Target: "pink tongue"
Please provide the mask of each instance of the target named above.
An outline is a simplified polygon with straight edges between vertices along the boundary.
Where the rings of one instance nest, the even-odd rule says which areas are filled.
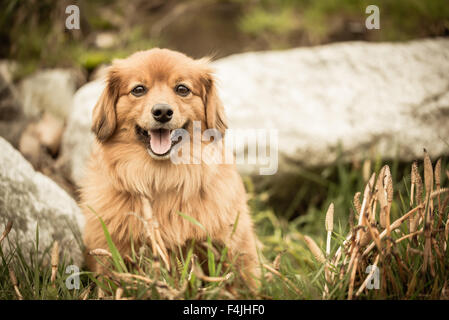
[[[171,144],[170,134],[170,130],[166,129],[160,129],[156,130],[151,130],[150,133],[151,137],[150,142],[151,148],[153,152],[160,155],[166,153],[170,150]]]

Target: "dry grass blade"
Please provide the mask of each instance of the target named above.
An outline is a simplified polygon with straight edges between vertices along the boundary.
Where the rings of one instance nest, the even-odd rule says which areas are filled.
[[[424,230],[425,239],[424,252],[424,258],[422,270],[424,274],[427,270],[428,265],[430,265],[432,277],[434,275],[433,262],[431,248],[431,236],[433,221],[433,213],[433,201],[430,201],[430,197],[433,190],[433,170],[431,160],[425,148],[424,150],[425,155],[424,158],[424,179],[426,191],[426,197],[425,195],[426,203],[425,221]]]
[[[94,256],[101,256],[112,257],[112,254],[107,250],[99,248],[95,249],[94,249],[90,251],[89,250],[89,255]]]
[[[51,259],[51,270],[52,268],[51,275],[51,283],[54,284],[56,278],[59,261],[59,245],[58,241],[55,241],[52,248]]]
[[[447,243],[449,235],[449,219],[447,219],[445,228],[444,229],[444,251],[448,250],[447,249]]]
[[[282,255],[287,251],[285,250],[284,250],[280,252],[275,258],[273,262],[273,267],[277,270],[279,271],[280,269],[281,259]]]
[[[358,192],[354,195],[354,201],[353,199],[355,210],[356,208],[356,216],[355,214],[356,218],[357,218],[361,210],[361,206],[360,199],[361,194],[362,193]]]
[[[423,208],[423,205],[420,205],[411,210],[396,220],[391,224],[391,231],[395,230],[396,229],[407,219],[413,214],[417,211]],[[374,247],[376,243],[371,243],[365,250],[362,255],[362,256],[366,256]],[[388,230],[384,230],[379,236],[380,239],[383,239],[386,235]]]
[[[441,159],[442,158],[438,159],[434,169],[435,183],[437,192],[440,191],[441,187]],[[438,215],[439,213],[437,228],[440,228],[442,223],[443,215],[441,204],[441,201],[440,194],[438,194]]]
[[[362,236],[362,228],[359,228],[357,231],[354,245],[352,247],[351,257],[348,266],[348,270],[351,270],[351,274],[349,283],[348,296],[348,300],[352,300],[354,285],[355,277],[359,261],[360,254],[359,252],[361,236]],[[365,211],[371,202],[371,197],[374,186],[375,178],[375,173],[373,173],[366,186],[364,192],[363,200],[359,217],[358,227],[366,226],[366,222]]]
[[[321,250],[318,246],[313,239],[308,236],[304,236],[304,239],[309,249],[312,253],[316,260],[321,263],[325,263],[326,260]]]
[[[91,291],[93,286],[94,286],[94,282],[91,283],[91,284],[86,287],[80,295],[80,299],[83,300],[87,300]]]
[[[5,229],[2,234],[0,238],[0,244],[1,244],[3,240],[7,237],[11,230],[13,226],[13,222],[11,221],[9,221],[6,226]]]
[[[277,276],[281,279],[290,287],[299,295],[301,296],[302,294],[301,290],[295,285],[287,278],[282,274],[276,270],[272,267],[267,264],[263,264],[262,266],[269,271]]]
[[[119,289],[118,287],[115,293],[115,300],[122,300],[122,297],[124,292],[123,288],[119,287]]]
[[[422,228],[421,230],[410,233],[396,240],[395,243],[398,243],[404,240],[414,237],[415,235],[419,235],[423,233],[423,232]]]
[[[196,267],[194,272],[197,278],[198,278],[201,280],[208,282],[220,282],[227,281],[232,278],[233,274],[234,273],[229,273],[227,274],[223,277],[213,277],[205,275],[196,271],[197,270],[199,270]]]
[[[9,274],[12,285],[13,283],[14,290],[18,299],[21,300],[23,300],[23,297],[19,289],[18,284],[17,278],[12,268],[10,266],[9,270]]]

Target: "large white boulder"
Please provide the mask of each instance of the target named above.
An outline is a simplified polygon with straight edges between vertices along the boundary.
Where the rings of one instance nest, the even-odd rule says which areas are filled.
[[[335,160],[340,150],[347,157],[363,157],[374,150],[385,158],[398,158],[406,161],[421,157],[423,147],[427,148],[433,157],[449,152],[448,143],[449,135],[449,38],[420,40],[404,43],[382,43],[350,42],[287,50],[238,54],[221,59],[213,63],[219,83],[219,92],[225,106],[231,128],[254,129],[278,129],[279,154],[308,166],[325,165]],[[87,84],[76,93],[63,144],[63,153],[67,156],[70,175],[75,182],[79,181],[93,136],[90,132],[91,112],[105,84],[101,80]],[[253,171],[258,166],[241,166],[243,172]]]
[[[72,69],[49,69],[39,71],[29,76],[22,80],[18,87],[19,97],[22,103],[25,115],[29,117],[35,117],[40,115],[46,111],[63,120],[67,117],[71,109],[73,96],[76,90],[81,77],[79,73]]]
[[[81,268],[82,256],[80,233],[83,227],[84,219],[81,211],[73,199],[52,180],[40,173],[35,171],[19,152],[12,147],[7,141],[0,137],[0,195],[0,232],[4,229],[9,221],[13,221],[13,228],[9,235],[10,243],[14,246],[19,246],[25,252],[35,249],[36,230],[38,226],[39,233],[39,253],[41,254],[52,245],[53,241],[58,240],[62,252],[77,265]],[[10,251],[6,239],[2,244],[2,251]]]
[[[325,165],[335,160],[340,144],[344,156],[362,156],[373,150],[386,158],[398,158],[406,161],[420,157],[425,146],[434,157],[449,152],[449,38],[413,41],[406,43],[379,43],[351,42],[281,51],[238,54],[218,61],[214,64],[221,82],[221,96],[224,102],[231,127],[244,128],[270,128],[279,130],[279,152],[306,165]]]

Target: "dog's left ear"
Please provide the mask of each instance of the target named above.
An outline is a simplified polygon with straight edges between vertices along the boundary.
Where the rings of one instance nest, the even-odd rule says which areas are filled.
[[[106,81],[106,86],[93,110],[92,119],[92,130],[99,141],[104,142],[110,138],[116,129],[116,112],[115,107],[119,94],[119,77],[113,65],[109,70]]]
[[[201,59],[198,63],[201,63],[203,67],[202,81],[204,88],[203,99],[205,108],[206,122],[208,129],[217,129],[224,137],[225,131],[228,127],[223,105],[218,95],[216,85],[216,81],[213,75],[213,71],[208,65],[208,60]]]

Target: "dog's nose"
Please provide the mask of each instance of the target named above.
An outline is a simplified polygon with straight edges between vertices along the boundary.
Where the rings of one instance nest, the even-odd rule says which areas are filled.
[[[171,106],[167,104],[157,104],[153,106],[152,111],[153,118],[157,121],[163,123],[170,121],[173,115],[173,110]]]

